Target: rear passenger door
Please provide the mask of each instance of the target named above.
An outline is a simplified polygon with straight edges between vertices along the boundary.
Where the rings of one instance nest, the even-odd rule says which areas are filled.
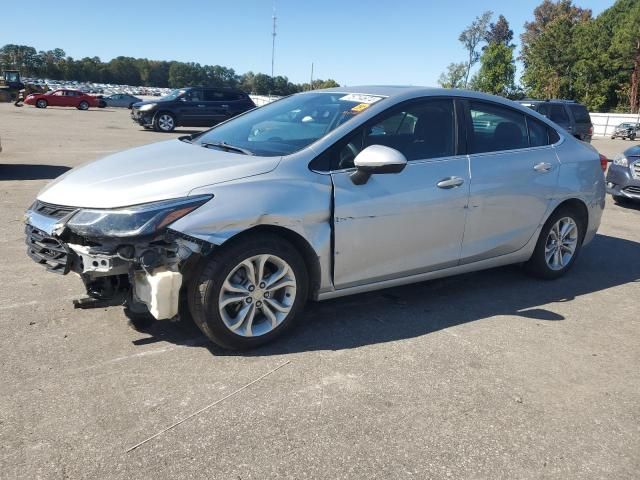
[[[199,88],[192,88],[185,93],[176,104],[176,108],[179,118],[178,123],[183,126],[206,126],[206,106],[203,97],[203,91]]]
[[[224,91],[213,89],[204,89],[204,98],[206,106],[206,124],[201,126],[213,126],[225,120],[229,117],[229,101]]]
[[[549,206],[556,187],[559,170],[559,162],[549,139],[549,127],[532,117],[509,107],[489,102],[469,100],[467,104],[467,133],[471,178],[468,210],[460,263],[468,263],[511,253],[520,249],[531,239]]]

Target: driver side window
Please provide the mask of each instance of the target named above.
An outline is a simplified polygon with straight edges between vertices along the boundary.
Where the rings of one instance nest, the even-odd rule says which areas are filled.
[[[332,162],[334,169],[354,168],[354,160],[358,153],[365,148],[372,145],[384,145],[398,150],[410,161],[447,157],[455,155],[455,118],[453,100],[437,98],[415,102],[400,108],[395,108],[360,128],[332,148],[334,152]]]

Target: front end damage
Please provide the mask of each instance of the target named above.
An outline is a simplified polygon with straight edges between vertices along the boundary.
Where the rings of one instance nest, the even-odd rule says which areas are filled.
[[[119,235],[102,224],[97,228],[85,228],[90,222],[78,221],[88,210],[35,202],[27,212],[25,230],[28,256],[51,272],[60,274],[77,273],[85,285],[87,297],[73,301],[76,308],[97,308],[122,305],[137,314],[149,313],[156,319],[168,319],[177,315],[183,278],[192,263],[201,255],[206,255],[212,250],[212,244],[170,229],[169,224],[181,215],[188,213],[206,201],[209,197],[202,201],[178,203],[178,208],[157,208],[145,217],[143,227],[123,232],[127,235]],[[128,209],[138,215],[141,210]],[[115,223],[122,222],[120,216]]]

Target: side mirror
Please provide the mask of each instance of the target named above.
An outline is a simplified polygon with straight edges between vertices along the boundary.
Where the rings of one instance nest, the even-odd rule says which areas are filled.
[[[399,173],[404,169],[407,163],[406,157],[399,151],[383,145],[371,145],[363,150],[355,157],[354,162],[356,170],[350,177],[352,181],[355,185],[361,185],[366,183],[372,174],[378,174]]]

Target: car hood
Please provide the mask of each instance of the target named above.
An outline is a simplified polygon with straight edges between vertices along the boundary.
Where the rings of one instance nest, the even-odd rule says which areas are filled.
[[[37,197],[39,201],[59,205],[90,208],[113,208],[187,196],[192,189],[266,173],[276,168],[281,157],[263,157],[224,152],[211,148],[206,148],[175,139],[152,144],[124,151],[80,166],[69,171],[46,186]]]
[[[137,107],[140,107],[144,105],[173,102],[171,101],[173,100],[163,100],[160,98],[158,98],[154,100],[150,100],[138,101],[133,104]]]

